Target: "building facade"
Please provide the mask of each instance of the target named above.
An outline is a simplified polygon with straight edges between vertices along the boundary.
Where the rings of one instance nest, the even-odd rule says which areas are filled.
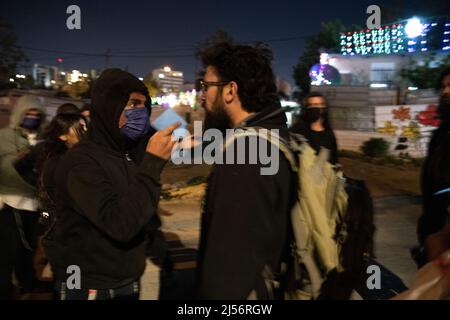
[[[165,94],[170,93],[176,93],[180,92],[184,83],[184,79],[183,72],[173,70],[167,66],[163,68],[152,70],[152,77],[156,80],[160,87],[162,92]]]

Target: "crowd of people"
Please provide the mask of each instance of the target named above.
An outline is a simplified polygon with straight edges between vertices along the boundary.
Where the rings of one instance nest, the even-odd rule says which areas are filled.
[[[47,124],[44,106],[33,96],[22,96],[13,109],[9,127],[0,130],[0,243],[2,255],[0,262],[0,299],[12,299],[17,286],[23,292],[37,290],[45,283],[33,260],[42,243],[44,266],[48,263],[51,268],[52,283],[55,299],[70,300],[96,300],[139,299],[140,283],[149,256],[157,256],[160,266],[169,279],[172,266],[165,241],[161,234],[158,207],[161,191],[160,177],[177,141],[171,137],[180,124],[175,124],[157,132],[150,125],[151,102],[147,88],[139,79],[127,72],[117,69],[107,69],[95,82],[91,95],[91,104],[80,109],[72,104],[62,105],[53,119]],[[292,230],[291,212],[298,195],[298,180],[283,152],[279,149],[280,167],[275,176],[260,175],[261,164],[215,164],[208,179],[201,220],[201,232],[195,280],[184,283],[180,277],[175,285],[184,289],[173,299],[278,299],[267,285],[267,272],[278,273],[291,250]],[[201,56],[205,71],[202,81],[202,103],[206,113],[204,129],[261,128],[278,131],[282,140],[289,141],[292,132],[303,135],[317,154],[324,148],[329,150],[328,162],[333,165],[339,164],[337,142],[330,124],[326,98],[319,93],[311,93],[305,99],[299,122],[289,129],[278,95],[271,63],[273,58],[271,50],[263,45],[250,46],[221,43],[205,49]],[[423,212],[418,229],[420,243],[424,249],[423,265],[438,258],[450,248],[448,226],[450,192],[450,70],[441,77],[439,114],[442,124],[434,134],[422,175],[423,196]],[[66,271],[72,265],[81,269],[80,287],[73,287],[68,281],[71,274]],[[448,268],[450,262],[446,261],[442,268]]]

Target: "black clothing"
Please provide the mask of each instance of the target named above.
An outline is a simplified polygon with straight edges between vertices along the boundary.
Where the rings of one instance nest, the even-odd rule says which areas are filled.
[[[290,210],[294,202],[295,178],[291,173],[291,168],[279,149],[279,171],[274,175],[261,175],[261,164],[216,164],[208,180],[208,186],[203,209],[197,278],[197,294],[200,299],[247,299],[250,293],[255,289],[260,299],[267,299],[268,295],[264,288],[262,273],[267,265],[273,272],[277,272],[286,249],[290,227]],[[285,116],[280,107],[269,108],[247,120],[243,127],[261,127],[269,129],[279,129],[281,137],[288,138]],[[263,118],[273,113],[276,108],[281,111],[267,119]]]
[[[300,121],[291,128],[291,132],[303,135],[307,139],[310,146],[318,153],[319,153],[321,147],[327,148],[330,152],[330,156],[329,161],[332,164],[336,164],[338,161],[338,150],[336,138],[332,130],[328,129],[319,132],[311,130],[303,121]]]
[[[103,289],[99,290],[86,288],[76,289],[68,289],[65,283],[56,283],[56,289],[60,300],[100,300],[104,301],[108,300],[139,300],[139,296],[141,287],[140,282],[136,281],[125,286],[119,288],[111,289]]]
[[[426,237],[441,230],[446,225],[449,215],[448,210],[450,203],[450,191],[442,194],[434,195],[439,191],[450,188],[450,124],[447,123],[442,125],[434,132],[429,145],[428,154],[422,170],[421,184],[423,200],[423,211],[418,224],[418,234],[419,242],[422,244]]]
[[[12,300],[14,288],[12,282],[13,274],[19,252],[25,250],[20,242],[20,238],[14,214],[14,209],[8,206],[4,206],[0,211],[0,252],[2,252],[2,257],[0,260],[0,300]]]
[[[31,292],[38,287],[39,283],[34,266],[34,260],[37,243],[38,235],[40,231],[38,221],[39,215],[35,212],[19,210],[13,208],[5,204],[0,211],[0,250],[3,256],[0,260],[0,300],[8,300],[13,298],[13,286],[12,281],[14,272],[15,277],[22,292]]]
[[[136,91],[141,92],[149,99],[145,85],[133,76],[121,70],[111,69],[104,72],[94,85],[92,96],[91,124],[88,138],[75,146],[62,156],[55,173],[56,185],[55,207],[57,215],[55,225],[44,241],[45,247],[57,281],[65,282],[67,266],[78,265],[82,272],[81,282],[82,288],[101,289],[112,289],[125,286],[139,279],[145,268],[146,227],[151,219],[156,213],[160,192],[160,174],[166,161],[147,153],[138,168],[126,151],[127,141],[120,134],[118,126],[120,115],[127,103],[129,94]]]

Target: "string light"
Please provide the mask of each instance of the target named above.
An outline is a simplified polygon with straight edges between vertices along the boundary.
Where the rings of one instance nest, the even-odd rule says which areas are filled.
[[[342,33],[340,37],[341,54],[346,55],[390,54],[424,52],[429,51],[427,37],[431,30],[439,26],[438,22],[421,24],[421,29],[419,34],[417,24],[415,29],[408,25],[409,37],[405,30],[405,26],[402,23],[385,26],[382,28],[370,30],[369,29],[352,32]],[[441,50],[450,50],[450,23],[446,22],[442,38],[442,45]]]

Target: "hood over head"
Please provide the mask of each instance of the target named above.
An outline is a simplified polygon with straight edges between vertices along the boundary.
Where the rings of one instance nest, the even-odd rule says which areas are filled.
[[[41,128],[44,123],[46,114],[45,109],[43,105],[37,97],[30,95],[25,95],[19,98],[15,106],[12,111],[10,118],[10,128],[15,129],[19,127],[26,113],[31,109],[35,109],[41,112]]]
[[[143,82],[128,72],[118,69],[107,69],[101,75],[95,83],[92,92],[92,105],[90,113],[91,122],[89,135],[90,139],[103,146],[120,152],[125,150],[127,142],[126,138],[121,135],[119,127],[119,119],[122,112],[126,106],[129,99],[129,95],[133,92],[141,92],[147,99],[146,106],[151,113],[151,103],[147,88]]]

